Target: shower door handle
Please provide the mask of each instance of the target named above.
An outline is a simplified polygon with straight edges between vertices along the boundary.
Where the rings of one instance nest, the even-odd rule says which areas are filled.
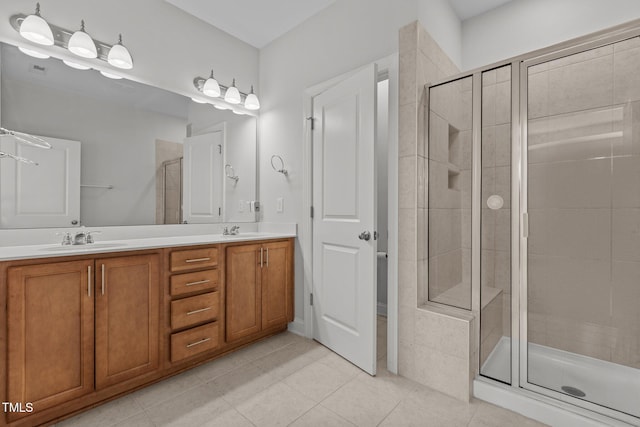
[[[357,237],[361,240],[369,241],[371,237],[371,233],[369,231],[365,231],[361,233],[359,233],[361,234]]]

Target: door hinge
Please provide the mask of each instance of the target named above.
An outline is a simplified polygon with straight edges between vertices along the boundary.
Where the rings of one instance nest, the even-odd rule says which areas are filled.
[[[529,221],[528,212],[527,214],[526,212],[522,214],[522,218],[523,238],[528,238],[529,236]]]
[[[220,144],[218,144],[218,148],[219,154],[222,154],[222,145]]]
[[[218,215],[221,216],[221,207],[219,207],[218,211],[219,211]]]
[[[312,205],[310,208],[310,217],[313,218],[314,218],[314,208]]]
[[[307,120],[309,120],[311,124],[311,130],[314,130],[315,128],[315,119],[312,117],[307,117]]]
[[[313,293],[311,293],[310,296],[310,305],[313,306]]]
[[[378,238],[378,232],[376,231],[374,231],[373,236],[374,240],[377,240]]]

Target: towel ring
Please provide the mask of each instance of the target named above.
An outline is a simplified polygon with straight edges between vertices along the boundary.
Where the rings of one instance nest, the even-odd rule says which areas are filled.
[[[226,164],[225,167],[225,173],[226,177],[233,180],[237,183],[237,182],[239,179],[239,178],[235,173],[233,168],[230,164]]]
[[[284,162],[281,156],[277,155],[273,155],[271,158],[271,165],[273,169],[277,172],[281,173],[286,176],[288,175],[288,171],[284,168]],[[274,159],[278,159],[280,163],[280,167],[278,168],[274,163]]]

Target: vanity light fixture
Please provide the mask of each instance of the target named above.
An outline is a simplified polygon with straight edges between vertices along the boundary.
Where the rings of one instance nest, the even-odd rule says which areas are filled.
[[[210,77],[206,79],[203,86],[202,91],[206,96],[213,97],[220,97],[221,93],[220,85],[214,77],[213,70],[211,70]]]
[[[50,55],[37,51],[19,46],[18,49],[23,53],[29,56],[40,59],[46,59],[50,58]]]
[[[251,92],[246,97],[244,105],[246,109],[251,110],[257,110],[260,108],[260,104],[258,99],[254,92],[254,89],[252,84],[251,88]]]
[[[232,86],[227,89],[224,98],[225,101],[231,104],[240,104],[241,102],[241,97],[239,91],[236,86],[235,83],[235,79],[233,79],[233,81]]]
[[[241,114],[246,114],[253,115],[246,110],[258,110],[260,107],[260,102],[254,92],[253,86],[251,86],[251,92],[247,94],[239,91],[234,78],[231,86],[226,86],[218,82],[213,76],[213,70],[208,78],[196,77],[193,80],[194,87],[202,94],[212,97],[217,97],[224,93],[223,99],[226,104],[215,102],[211,102],[215,108],[222,110],[228,110],[237,105],[241,109],[233,108],[234,112]],[[214,88],[210,92],[208,88]],[[245,110],[241,110],[243,106]],[[221,91],[218,94],[217,90]]]
[[[88,70],[92,68],[72,61],[66,60],[62,60],[63,63],[68,66],[75,69],[80,70]]]
[[[9,18],[10,25],[26,39],[35,43],[49,46],[54,45],[68,50],[76,55],[84,58],[101,60],[116,68],[127,69],[133,68],[133,62],[130,52],[122,43],[122,35],[119,36],[118,43],[111,45],[94,39],[86,33],[84,21],[81,21],[81,29],[75,32],[46,22],[39,14],[39,3],[36,8],[36,13],[32,15],[19,14],[13,15]],[[25,50],[21,47],[22,51],[28,54]],[[44,55],[40,49],[39,54]]]
[[[133,61],[131,56],[128,50],[122,43],[122,34],[119,34],[119,39],[117,44],[113,45],[109,51],[107,58],[108,63],[115,67],[123,69],[133,69]]]
[[[93,40],[86,32],[84,20],[81,20],[81,28],[72,35],[68,42],[68,50],[80,57],[92,59],[97,57],[97,49]]]
[[[24,38],[35,43],[47,46],[50,46],[54,44],[54,37],[51,29],[47,21],[42,18],[40,14],[40,4],[37,2],[35,13],[27,16],[23,20],[19,30],[20,35]]]

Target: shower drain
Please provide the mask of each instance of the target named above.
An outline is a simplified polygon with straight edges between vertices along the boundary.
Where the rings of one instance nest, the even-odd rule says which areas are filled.
[[[570,386],[562,386],[560,389],[566,393],[576,397],[584,397],[587,395],[583,391],[577,388]]]

